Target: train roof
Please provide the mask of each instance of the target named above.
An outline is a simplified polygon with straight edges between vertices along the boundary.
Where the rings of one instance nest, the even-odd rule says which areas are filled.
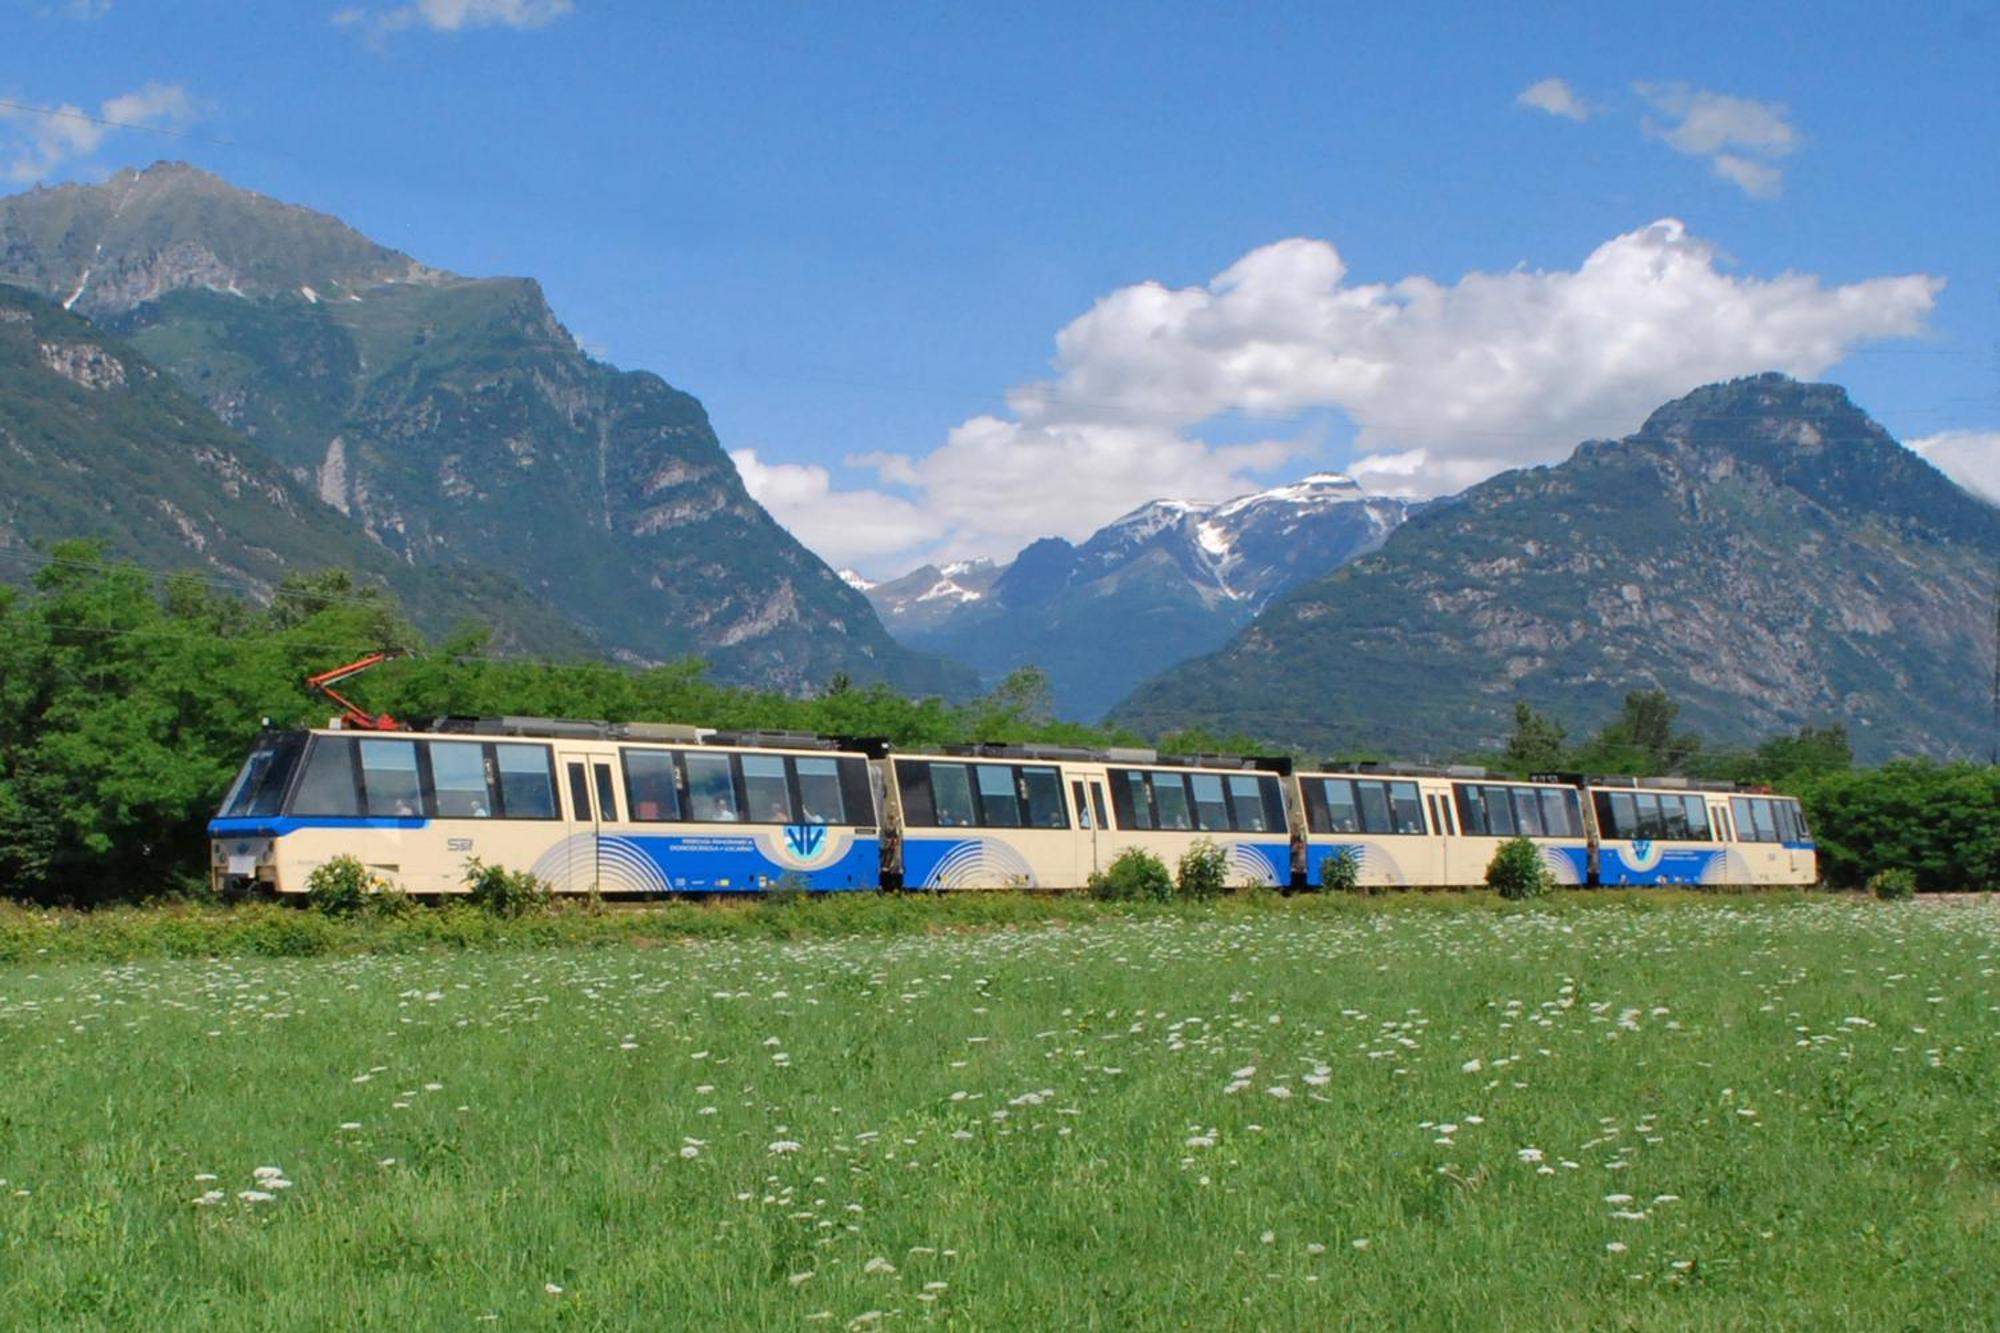
[[[805,732],[713,729],[683,724],[564,719],[512,715],[484,717],[450,715],[437,717],[399,733],[372,733],[354,729],[357,735],[425,734],[551,740],[586,740],[744,748],[836,751],[879,756],[888,752],[888,741],[872,737],[834,737]],[[336,722],[332,730],[348,730]]]

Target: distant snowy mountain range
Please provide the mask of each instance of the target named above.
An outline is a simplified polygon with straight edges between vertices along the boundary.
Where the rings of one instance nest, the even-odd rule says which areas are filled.
[[[1163,499],[1150,502],[1101,529],[1079,546],[1055,537],[1034,542],[1007,565],[984,559],[926,566],[878,584],[848,570],[841,576],[868,597],[892,635],[906,645],[968,663],[990,681],[1021,664],[1040,664],[1050,675],[1060,714],[1094,719],[1146,678],[1182,660],[1216,648],[1281,592],[1379,547],[1412,510],[1412,501],[1368,494],[1344,474],[1320,473],[1290,484],[1220,502]]]

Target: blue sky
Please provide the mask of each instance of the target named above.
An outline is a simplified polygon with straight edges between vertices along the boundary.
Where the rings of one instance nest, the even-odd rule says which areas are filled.
[[[1561,458],[1582,434],[1632,430],[1648,407],[1709,378],[1777,366],[1839,380],[1900,438],[1920,439],[1948,471],[1990,485],[2000,441],[2000,174],[1993,171],[2000,19],[1988,6],[1697,5],[1637,6],[1171,6],[616,5],[585,0],[338,0],[327,4],[5,0],[0,98],[179,130],[49,136],[47,117],[0,108],[0,168],[19,186],[182,157],[257,190],[336,214],[380,241],[457,272],[534,275],[581,342],[618,366],[652,370],[701,397],[759,497],[828,558],[886,575],[924,556],[1002,555],[1043,532],[1076,537],[1154,494],[1222,495],[1324,468],[1353,467],[1374,487],[1436,493],[1508,465]]]

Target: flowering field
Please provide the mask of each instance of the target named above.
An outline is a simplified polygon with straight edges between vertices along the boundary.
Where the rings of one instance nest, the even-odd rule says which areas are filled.
[[[0,967],[0,1316],[9,1327],[541,1327],[1375,1327],[1993,1326],[2000,1323],[2000,985],[2000,911],[1993,906],[1700,903],[1648,911],[1334,910],[1305,901],[1253,915],[798,942],[732,939],[568,952]]]

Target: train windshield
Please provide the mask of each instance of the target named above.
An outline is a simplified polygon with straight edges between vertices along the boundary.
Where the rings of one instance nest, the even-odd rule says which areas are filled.
[[[269,816],[278,813],[285,793],[304,748],[305,734],[301,732],[266,733],[249,756],[224,800],[219,813],[224,818]]]

